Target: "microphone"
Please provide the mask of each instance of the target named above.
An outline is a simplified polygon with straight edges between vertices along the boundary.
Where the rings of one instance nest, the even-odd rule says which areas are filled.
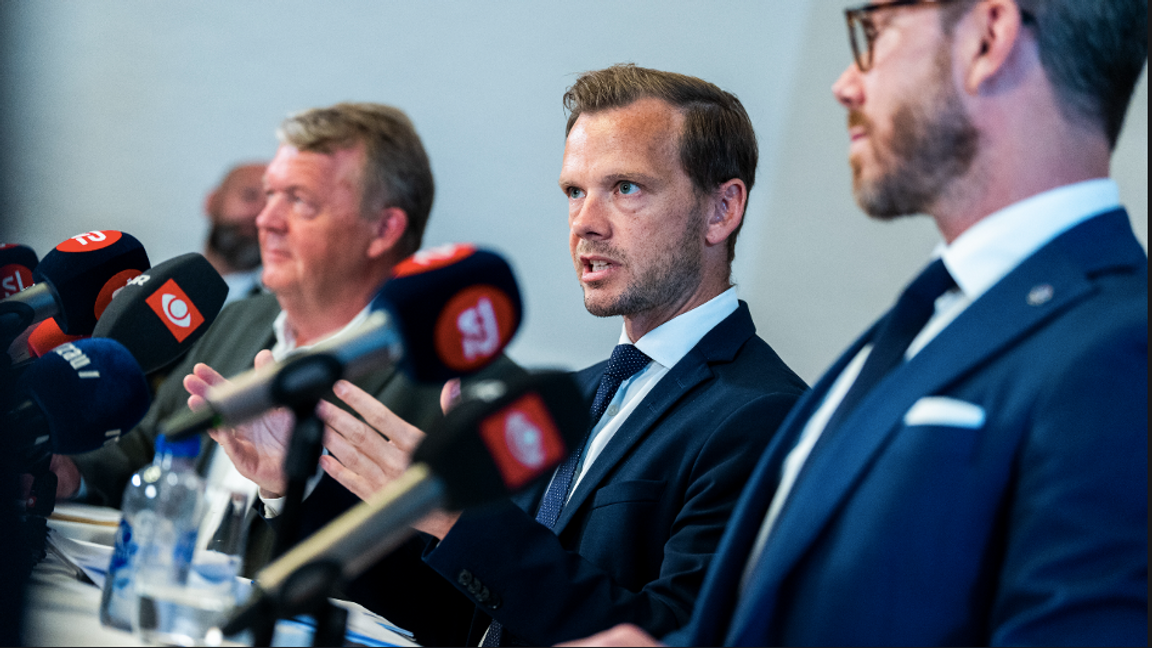
[[[418,381],[441,383],[449,379],[472,373],[486,366],[501,352],[518,329],[522,319],[522,306],[518,287],[510,267],[500,255],[468,244],[450,244],[418,252],[398,264],[391,279],[381,288],[372,306],[394,313],[406,349],[401,368]]]
[[[84,339],[89,336],[71,336],[63,332],[55,320],[51,318],[41,322],[32,329],[27,341],[27,349],[33,358],[39,358],[58,346],[68,342]]]
[[[128,350],[115,340],[88,338],[60,345],[28,366],[17,383],[15,407],[4,416],[4,429],[21,436],[14,446],[24,448],[29,457],[50,453],[73,454],[90,451],[115,441],[122,432],[132,428],[143,418],[150,404],[150,392],[145,376]]]
[[[0,300],[20,292],[29,287],[33,284],[32,274],[38,263],[38,258],[35,252],[27,246],[15,244],[0,244]]]
[[[128,348],[146,374],[166,366],[186,352],[207,330],[223,306],[228,290],[226,282],[204,257],[197,253],[187,253],[168,260],[128,280],[111,301],[92,330],[92,337],[115,339]]]
[[[160,430],[170,439],[177,440],[218,426],[241,424],[276,406],[309,407],[325,395],[335,381],[342,378],[353,380],[373,370],[396,363],[417,381],[433,381],[471,374],[494,361],[517,330],[521,320],[520,294],[508,264],[497,254],[466,245],[454,245],[415,255],[398,265],[395,275],[385,283],[371,305],[375,309],[356,333],[342,340],[323,343],[261,370],[251,370],[234,377],[229,384],[210,389],[206,396],[208,406],[199,410],[181,412],[162,422]]]
[[[4,337],[14,337],[30,326],[50,317],[55,317],[64,333],[71,335],[87,335],[91,333],[98,319],[111,300],[115,291],[125,286],[128,280],[149,269],[150,265],[142,244],[129,234],[113,230],[89,232],[72,237],[59,244],[42,259],[33,272],[34,285],[0,302],[0,330]]]
[[[410,526],[435,509],[460,510],[505,497],[550,473],[581,441],[588,425],[588,408],[570,374],[548,370],[507,381],[484,380],[465,391],[464,400],[433,428],[414,452],[412,465],[395,482],[326,525],[279,559],[263,568],[255,577],[255,593],[222,630],[230,635],[270,616],[296,615],[314,596],[327,594],[316,589],[333,583],[317,583],[308,566],[323,564],[336,566],[345,581],[356,577],[412,534]]]

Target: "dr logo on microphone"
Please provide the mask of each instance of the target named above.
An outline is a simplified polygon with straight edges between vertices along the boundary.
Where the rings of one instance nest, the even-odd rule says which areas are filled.
[[[178,342],[182,342],[203,324],[205,319],[185,293],[173,279],[169,279],[154,293],[146,299],[146,303],[150,306]]]
[[[480,424],[479,433],[499,470],[501,478],[510,491],[516,491],[541,474],[543,467],[558,464],[567,455],[567,448],[544,403],[536,393],[530,392],[508,406],[498,415],[490,417]]]

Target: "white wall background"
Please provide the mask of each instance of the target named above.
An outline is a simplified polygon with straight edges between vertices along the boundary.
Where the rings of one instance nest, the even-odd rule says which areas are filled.
[[[121,229],[142,240],[154,264],[200,246],[207,229],[201,211],[202,197],[231,163],[273,155],[275,126],[289,112],[346,100],[387,102],[412,116],[429,152],[438,187],[426,245],[468,240],[498,250],[511,260],[526,298],[526,319],[510,355],[528,366],[579,367],[607,356],[619,333],[618,319],[600,320],[585,313],[567,251],[566,204],[556,184],[563,148],[562,93],[580,72],[624,61],[701,76],[740,96],[760,135],[761,161],[736,264],[736,278],[764,337],[806,378],[812,381],[847,343],[890,302],[930,253],[937,237],[926,218],[885,225],[868,222],[851,200],[843,114],[827,90],[850,58],[840,1],[677,0],[589,1],[579,3],[340,0],[332,2],[203,0],[193,3],[116,0],[98,2],[40,1],[2,3],[8,29],[4,37],[6,164],[2,179],[8,196],[0,217],[0,241],[28,243],[42,255],[67,236],[92,229]],[[1147,241],[1147,82],[1144,75],[1113,166],[1141,239]]]

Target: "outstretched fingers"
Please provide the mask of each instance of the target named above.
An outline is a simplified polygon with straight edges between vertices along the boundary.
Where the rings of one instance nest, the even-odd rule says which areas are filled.
[[[368,393],[345,380],[338,380],[333,387],[334,393],[364,419],[366,423],[381,434],[399,449],[410,454],[425,436],[423,432],[402,419]]]

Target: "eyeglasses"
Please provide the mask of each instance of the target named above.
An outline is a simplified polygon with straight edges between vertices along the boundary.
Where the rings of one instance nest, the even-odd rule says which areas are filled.
[[[881,10],[918,5],[939,5],[946,4],[952,0],[895,0],[885,3],[874,3],[844,10],[855,62],[860,72],[866,72],[872,67],[873,59],[874,43],[880,31],[873,18],[873,14]],[[1024,24],[1035,26],[1036,21],[1032,14],[1020,8],[1021,19]]]

